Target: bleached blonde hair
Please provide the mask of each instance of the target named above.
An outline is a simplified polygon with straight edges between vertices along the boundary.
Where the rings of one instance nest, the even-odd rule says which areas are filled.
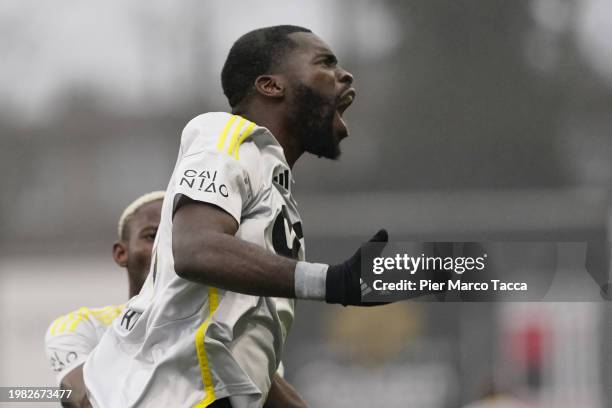
[[[130,218],[138,209],[147,204],[160,199],[164,199],[165,191],[154,191],[143,195],[139,197],[127,206],[124,210],[119,219],[117,233],[118,231],[118,239],[121,240],[123,239],[123,230]]]

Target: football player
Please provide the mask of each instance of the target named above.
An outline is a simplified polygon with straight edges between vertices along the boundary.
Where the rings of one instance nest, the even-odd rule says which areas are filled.
[[[106,329],[123,309],[125,305],[113,305],[94,309],[84,307],[60,317],[50,325],[45,338],[45,348],[53,369],[56,373],[58,383],[62,389],[73,390],[70,396],[63,404],[68,407],[87,407],[91,406],[87,398],[83,378],[83,364],[87,357],[98,343]],[[129,297],[135,296],[140,291],[149,272],[152,247],[158,228],[164,191],[157,191],[143,195],[127,206],[120,217],[117,229],[118,238],[113,247],[113,257],[116,263],[127,270]],[[268,396],[266,407],[299,406],[304,403],[294,389],[282,377],[283,369],[281,364],[273,389]]]
[[[113,305],[100,308],[81,308],[58,318],[50,325],[45,337],[45,349],[61,388],[73,390],[65,406],[89,406],[83,382],[83,364],[110,324],[123,310],[124,305]],[[129,286],[129,296],[132,297],[138,293],[149,272],[152,247],[158,228],[164,191],[157,191],[143,195],[131,203],[123,212],[118,223],[118,239],[113,246],[113,258],[119,266],[126,268]]]
[[[304,152],[336,160],[340,154],[339,144],[349,133],[342,114],[354,100],[353,76],[340,66],[329,45],[306,28],[285,25],[258,29],[246,34],[233,44],[221,73],[222,86],[232,111],[201,114],[188,123],[182,133],[178,158],[168,186],[152,258],[152,269],[140,294],[130,300],[87,361],[84,368],[85,383],[93,406],[103,408],[132,407],[221,407],[248,408],[261,407],[275,388],[276,372],[293,319],[295,298],[319,300],[347,305],[361,305],[360,250],[343,263],[335,265],[305,262],[302,224],[293,195],[292,167]],[[382,229],[370,241],[387,242],[387,233]]]

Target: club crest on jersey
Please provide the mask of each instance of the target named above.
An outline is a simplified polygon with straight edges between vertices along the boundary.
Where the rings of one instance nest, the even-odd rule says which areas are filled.
[[[217,171],[187,169],[182,173],[179,185],[205,192],[219,194],[226,198],[230,195],[226,185],[216,181],[217,175]]]
[[[300,250],[303,248],[303,232],[301,222],[291,223],[289,214],[286,206],[283,205],[276,218],[273,226],[272,235],[272,241],[276,254],[295,259],[299,259]]]
[[[78,358],[78,354],[74,351],[64,352],[60,351],[63,355],[58,354],[57,350],[55,350],[50,358],[52,369],[56,372],[60,372]]]

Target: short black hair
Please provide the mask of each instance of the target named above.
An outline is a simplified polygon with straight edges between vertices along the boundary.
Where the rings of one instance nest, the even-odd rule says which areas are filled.
[[[221,79],[223,91],[232,108],[241,102],[248,94],[252,88],[256,78],[269,72],[272,67],[278,63],[288,49],[294,48],[295,44],[287,35],[297,32],[313,32],[307,28],[290,25],[279,25],[253,30],[243,35],[234,43],[230,50],[222,70]]]

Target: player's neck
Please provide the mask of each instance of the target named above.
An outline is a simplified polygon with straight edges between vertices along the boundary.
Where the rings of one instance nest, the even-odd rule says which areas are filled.
[[[285,116],[283,112],[278,112],[273,109],[258,109],[250,108],[245,110],[238,109],[234,110],[233,113],[244,117],[260,126],[266,127],[273,135],[283,149],[286,161],[290,168],[293,168],[294,164],[304,152],[304,151],[296,136],[292,131],[292,127],[279,118],[283,118]]]
[[[128,276],[128,287],[129,297],[130,299],[139,293],[142,286],[142,283],[138,283],[136,279],[129,275]]]

